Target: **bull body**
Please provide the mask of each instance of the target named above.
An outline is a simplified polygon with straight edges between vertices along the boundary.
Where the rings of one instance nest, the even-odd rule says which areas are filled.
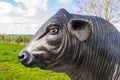
[[[65,9],[61,9],[43,25],[33,37],[32,39],[24,49],[20,52],[19,57],[19,58],[22,63],[23,64],[28,67],[34,67],[38,66],[43,69],[46,69],[55,71],[60,72],[64,72],[69,75],[72,80],[120,80],[120,34],[111,23],[101,18],[93,16],[88,16],[68,13]]]

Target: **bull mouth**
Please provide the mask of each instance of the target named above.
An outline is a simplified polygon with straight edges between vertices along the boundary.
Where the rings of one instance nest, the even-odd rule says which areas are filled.
[[[35,56],[31,56],[28,60],[24,61],[21,61],[21,62],[24,66],[33,68],[34,67],[38,66],[39,61],[35,58],[33,57]]]
[[[19,59],[22,64],[27,67],[33,68],[34,67],[38,67],[42,69],[48,69],[48,66],[52,64],[53,62],[54,64],[54,58],[55,58],[53,54],[51,53],[49,53],[45,51],[37,51],[33,53],[30,53],[26,51],[22,51],[19,55]]]
[[[47,67],[49,66],[51,62],[47,60],[42,60],[42,61],[38,59],[34,58],[29,58],[29,59],[25,61],[21,61],[21,62],[24,66],[32,68],[37,67],[41,68],[42,69],[46,69],[44,70],[49,69]]]
[[[21,53],[20,53],[18,57],[20,61],[23,65],[27,67],[32,67],[30,68],[35,67],[37,66],[39,62],[34,56],[30,54],[26,51],[25,51]]]

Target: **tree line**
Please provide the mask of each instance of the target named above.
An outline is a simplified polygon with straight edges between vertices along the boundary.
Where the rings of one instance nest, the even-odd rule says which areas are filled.
[[[27,44],[30,40],[32,36],[33,35],[10,35],[2,34],[4,35],[0,35],[0,42],[6,42],[14,44]]]

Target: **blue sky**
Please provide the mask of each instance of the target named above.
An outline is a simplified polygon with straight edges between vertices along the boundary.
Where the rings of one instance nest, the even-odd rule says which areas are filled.
[[[68,11],[72,13],[76,13],[76,11],[77,11],[75,7],[72,3],[72,0],[0,0],[0,35],[1,33],[4,34],[34,34],[46,20],[56,13],[60,8],[64,8],[68,10]]]

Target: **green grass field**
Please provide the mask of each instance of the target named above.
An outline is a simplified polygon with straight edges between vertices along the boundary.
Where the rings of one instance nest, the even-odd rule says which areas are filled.
[[[21,49],[24,48],[24,45],[13,44],[5,43],[1,43],[0,41],[0,80],[70,80],[66,74],[61,73],[57,73],[50,71],[42,70],[39,68],[28,68],[24,66],[19,62],[18,58],[18,54]]]

